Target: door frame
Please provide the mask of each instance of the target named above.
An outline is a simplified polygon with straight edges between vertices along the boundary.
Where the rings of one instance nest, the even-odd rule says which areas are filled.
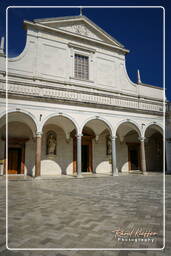
[[[10,147],[11,148],[20,148],[21,150],[21,170],[20,174],[24,175],[25,163],[25,145],[26,141],[30,140],[27,138],[10,138],[8,139],[8,143],[9,144],[5,143],[5,149],[4,156],[5,154],[4,169],[4,175],[6,174],[6,171],[8,160],[6,156],[6,148],[8,145],[8,151]],[[7,173],[9,175],[15,175],[13,174],[9,174]],[[8,173],[8,170],[7,171]]]
[[[134,142],[128,142],[126,143],[128,147],[128,170],[131,171],[132,171],[131,166],[131,160],[130,153],[130,149],[134,147],[135,148],[137,149],[138,153],[138,170],[141,170],[141,162],[140,147],[140,143],[138,142],[132,143]]]
[[[88,168],[87,172],[93,172],[93,162],[92,145],[92,136],[90,136],[84,135],[86,136],[82,136],[81,142],[81,146],[84,145],[88,145]],[[77,157],[76,159],[77,155],[77,141],[75,137],[73,139],[73,174],[77,172]]]

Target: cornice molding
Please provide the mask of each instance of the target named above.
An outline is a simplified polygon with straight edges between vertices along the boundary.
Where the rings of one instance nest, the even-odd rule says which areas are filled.
[[[70,87],[70,86],[74,86],[76,88],[76,92],[77,90],[81,91],[81,88],[84,88],[88,90],[88,92],[90,92],[90,88],[93,93],[104,93],[101,95],[109,94],[107,95],[114,96],[119,96],[132,97],[130,98],[137,100],[135,99],[143,100],[143,99],[151,102],[152,100],[155,104],[158,103],[160,104],[163,103],[163,100],[159,100],[158,98],[150,97],[148,97],[141,95],[136,94],[136,95],[131,94],[120,91],[113,90],[113,88],[104,88],[94,85],[91,81],[91,85],[87,84],[83,84],[75,82],[64,81],[64,82],[59,80],[53,79],[49,79],[36,76],[22,75],[14,73],[8,72],[8,79],[12,84],[12,82],[16,82],[21,83],[19,82],[21,81],[11,80],[10,79],[10,77],[16,78],[27,79],[32,81],[30,83],[26,82],[24,82],[26,84],[31,85],[35,86],[33,85],[41,86],[40,83],[41,82],[51,83],[52,85],[49,86],[50,85],[43,85],[47,88],[53,87],[54,90],[57,87],[54,87],[53,84],[57,84]],[[6,83],[6,72],[4,71],[0,71],[0,74],[2,74],[4,78],[2,79],[1,77],[0,81]],[[23,85],[23,82],[22,80],[21,82]],[[35,81],[39,81],[39,83],[37,82]]]
[[[70,105],[74,102],[77,102],[77,105],[83,104],[90,104],[96,107],[98,106],[100,108],[106,105],[109,109],[114,108],[124,109],[126,110],[131,109],[133,113],[135,111],[141,113],[145,111],[152,112],[161,113],[163,114],[163,102],[150,102],[142,99],[136,98],[135,99],[126,97],[119,95],[118,96],[114,95],[104,94],[87,91],[76,90],[73,88],[59,88],[61,87],[56,88],[52,86],[47,87],[47,85],[37,84],[39,85],[31,84],[27,84],[22,82],[8,80],[8,95],[18,95],[21,97],[33,97],[41,99],[41,97],[45,101],[50,98],[56,101],[62,101],[69,102]],[[6,84],[2,82],[0,91],[6,93]]]
[[[146,114],[148,120],[148,115],[153,115],[157,117],[161,117],[163,116],[163,112],[145,110],[143,109],[134,109],[127,107],[113,106],[102,104],[98,104],[89,102],[85,102],[71,101],[63,99],[61,99],[45,98],[40,96],[22,95],[23,94],[19,95],[14,93],[8,93],[8,98],[11,99],[18,99],[22,101],[23,100],[29,100],[34,102],[35,100],[37,103],[37,100],[41,102],[52,103],[56,104],[57,103],[66,105],[67,104],[71,105],[71,106],[90,107],[96,109],[101,109],[110,110],[127,112],[131,113],[133,112],[139,114]],[[5,97],[5,93],[4,93],[0,91],[0,97],[1,95],[4,99]]]
[[[95,53],[96,51],[97,50],[89,47],[86,47],[78,44],[70,43],[69,41],[68,46],[71,48],[79,49],[83,50]]]
[[[78,34],[63,30],[55,28],[49,27],[45,25],[38,23],[34,23],[30,21],[26,21],[25,19],[24,24],[27,26],[33,27],[40,30],[52,31],[56,33],[61,33],[63,34],[72,36],[78,38],[93,42],[97,44],[98,44],[114,49],[124,53],[125,54],[129,53],[129,49],[128,51],[127,49],[112,45],[113,44],[109,44],[96,39],[91,38]]]

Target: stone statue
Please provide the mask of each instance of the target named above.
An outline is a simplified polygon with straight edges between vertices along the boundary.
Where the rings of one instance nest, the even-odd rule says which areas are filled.
[[[47,139],[47,154],[50,155],[55,155],[56,153],[56,138],[55,134],[51,133],[49,133],[49,135]]]

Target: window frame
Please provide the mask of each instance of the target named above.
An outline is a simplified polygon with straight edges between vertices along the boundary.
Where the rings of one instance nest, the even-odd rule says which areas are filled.
[[[76,79],[80,80],[84,80],[89,81],[90,79],[90,55],[82,52],[76,51],[74,51],[74,62],[73,69],[74,67],[73,73],[73,77]],[[77,76],[76,75],[76,65],[75,67],[76,63],[76,55],[85,58],[83,57],[87,58],[87,78],[86,75],[81,76],[83,75],[79,76],[81,77]]]
[[[81,45],[69,42],[68,45],[70,57],[69,62],[70,68],[71,66],[69,79],[82,82],[90,83],[94,83],[95,77],[95,68],[94,64],[96,49]],[[86,79],[76,78],[75,75],[75,69],[74,65],[75,59],[75,54],[81,55],[83,56],[87,56],[88,58],[88,80]]]

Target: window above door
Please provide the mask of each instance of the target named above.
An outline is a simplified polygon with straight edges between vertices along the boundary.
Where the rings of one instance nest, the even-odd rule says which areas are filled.
[[[74,77],[78,79],[89,80],[89,57],[87,56],[82,55],[78,54],[75,54],[74,59]]]
[[[88,82],[93,82],[94,78],[93,76],[94,62],[94,56],[95,50],[91,48],[81,46],[73,44],[69,44],[71,61],[72,63],[72,68],[71,72],[70,79],[80,80]]]

